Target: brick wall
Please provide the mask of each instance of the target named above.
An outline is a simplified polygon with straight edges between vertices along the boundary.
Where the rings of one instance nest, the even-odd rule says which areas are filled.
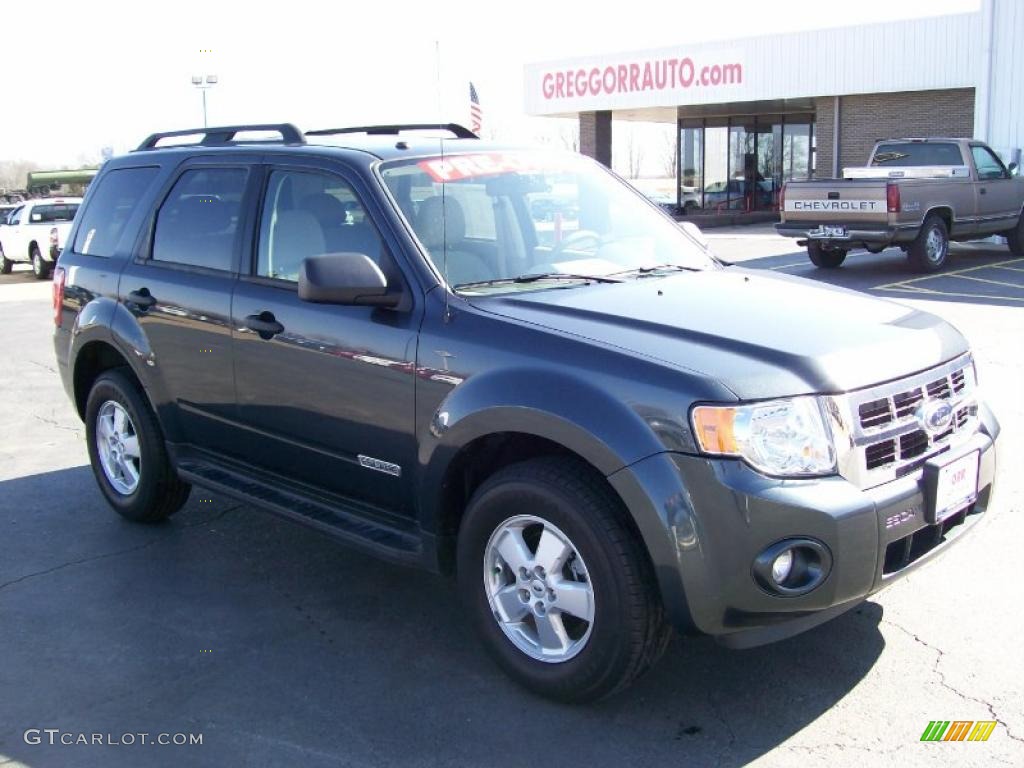
[[[608,167],[611,167],[612,123],[612,113],[608,111],[599,111],[595,112],[579,112],[579,137],[581,154],[594,158]]]
[[[864,165],[876,140],[880,138],[908,136],[938,136],[973,137],[974,88],[840,96],[840,174],[842,167]],[[833,122],[834,97],[815,98],[816,116],[816,176],[823,178],[832,176]]]

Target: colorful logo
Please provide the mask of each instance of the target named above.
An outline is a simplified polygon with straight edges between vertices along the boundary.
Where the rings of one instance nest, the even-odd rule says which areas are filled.
[[[997,721],[930,721],[919,741],[987,741],[995,728]]]

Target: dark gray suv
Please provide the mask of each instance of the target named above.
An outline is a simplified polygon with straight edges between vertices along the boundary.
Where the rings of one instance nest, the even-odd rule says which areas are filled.
[[[978,398],[975,369],[965,339],[945,322],[914,309],[796,278],[721,264],[693,235],[605,169],[581,156],[488,144],[459,126],[381,126],[302,133],[291,125],[259,125],[153,135],[134,153],[108,161],[91,187],[54,275],[55,349],[64,384],[86,425],[88,447],[99,488],[117,512],[133,520],[155,523],[176,512],[195,483],[280,513],[390,560],[453,575],[483,643],[507,673],[537,692],[563,700],[592,700],[622,688],[657,660],[673,627],[742,648],[791,636],[841,613],[944,549],[986,513],[994,486],[997,421]]]

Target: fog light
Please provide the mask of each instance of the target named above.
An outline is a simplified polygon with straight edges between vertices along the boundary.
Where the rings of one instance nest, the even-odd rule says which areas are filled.
[[[778,584],[782,585],[792,572],[793,564],[793,549],[785,549],[773,562],[771,571],[772,579]]]
[[[753,561],[751,575],[760,587],[771,595],[783,597],[794,597],[806,594],[817,588],[827,579],[832,567],[832,554],[823,543],[814,539],[801,537],[781,540],[764,549]]]

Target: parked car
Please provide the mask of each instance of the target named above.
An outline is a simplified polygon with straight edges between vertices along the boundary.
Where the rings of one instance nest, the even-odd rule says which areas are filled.
[[[80,203],[81,198],[42,198],[24,202],[13,209],[0,224],[0,273],[9,274],[15,262],[30,262],[36,279],[45,279],[50,276]]]
[[[770,180],[750,181],[741,178],[712,182],[705,187],[704,194],[704,208],[714,210],[750,210],[755,207],[762,209],[771,209],[773,205],[774,182]]]
[[[266,508],[386,559],[454,576],[436,600],[460,598],[481,642],[506,672],[533,691],[565,701],[590,701],[621,689],[660,657],[673,627],[740,648],[776,641],[830,620],[943,551],[987,514],[995,481],[997,421],[981,398],[967,341],[945,321],[913,308],[778,273],[722,264],[703,247],[692,224],[676,225],[605,168],[583,157],[493,145],[454,125],[443,143],[394,126],[302,133],[290,125],[192,129],[201,144],[162,148],[180,133],[154,134],[134,153],[108,161],[91,187],[54,274],[55,353],[63,384],[85,426],[88,451],[99,490],[120,515],[139,522],[162,521],[184,505],[193,483]],[[570,180],[582,227],[556,240],[539,239],[526,196]],[[252,145],[236,135],[276,130],[282,139]]]
[[[811,262],[822,269],[840,267],[851,249],[864,248],[875,254],[893,245],[900,247],[920,272],[940,271],[947,261],[950,241],[965,241],[999,234],[1005,236],[1014,255],[1024,255],[1024,179],[1018,178],[1015,164],[1007,168],[987,145],[976,140],[947,138],[916,138],[879,141],[874,147],[867,168],[845,168],[844,178],[793,182],[785,184],[783,211],[777,230],[806,246]]]

